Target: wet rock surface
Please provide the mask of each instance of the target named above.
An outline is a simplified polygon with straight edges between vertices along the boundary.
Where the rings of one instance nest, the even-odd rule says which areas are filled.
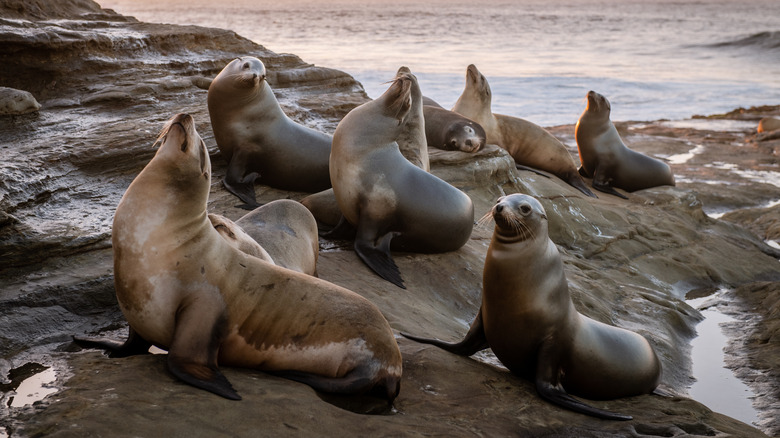
[[[636,417],[631,422],[607,422],[565,411],[540,400],[532,384],[509,374],[489,353],[467,359],[399,338],[405,369],[394,415],[363,416],[335,407],[306,386],[251,370],[223,369],[244,400],[231,402],[175,381],[158,355],[112,360],[95,351],[81,351],[70,342],[71,334],[125,335],[126,325],[114,297],[110,237],[112,214],[125,189],[154,153],[153,142],[164,121],[177,112],[190,112],[210,151],[214,169],[208,210],[235,220],[246,213],[220,183],[226,167],[213,139],[206,107],[207,84],[233,57],[257,55],[268,67],[270,82],[286,112],[297,121],[330,133],[349,110],[368,99],[361,86],[345,73],[307,64],[293,55],[275,54],[227,30],[147,24],[107,11],[87,0],[70,0],[50,9],[47,2],[2,0],[0,4],[0,85],[30,92],[42,106],[38,113],[0,117],[0,387],[2,391],[0,430],[12,436],[161,435],[214,436],[304,434],[499,436],[764,436],[761,431],[714,412],[685,396],[690,377],[689,343],[701,314],[684,302],[686,294],[722,288],[734,289],[734,310],[750,327],[735,331],[735,366],[760,395],[761,428],[772,436],[780,432],[773,421],[778,401],[777,306],[780,252],[763,242],[778,237],[777,179],[780,139],[759,141],[754,128],[762,116],[780,113],[776,106],[739,111],[720,118],[682,122],[616,123],[628,147],[669,160],[677,179],[677,187],[661,187],[630,194],[628,202],[599,192],[599,199],[587,198],[560,180],[515,170],[509,155],[492,145],[475,155],[431,150],[432,172],[470,194],[479,219],[502,194],[520,192],[538,196],[548,213],[551,237],[561,252],[575,305],[582,314],[644,334],[658,352],[665,368],[661,387],[674,397],[644,396],[593,404]],[[475,229],[469,242],[457,252],[435,255],[395,253],[407,291],[381,280],[360,262],[348,242],[321,240],[318,276],[355,291],[377,304],[395,330],[456,340],[464,335],[479,306],[482,269],[492,230],[491,223]],[[17,408],[9,406],[18,382],[33,362],[56,369],[58,393],[37,404]],[[259,202],[307,195],[257,186]],[[568,145],[576,161],[573,124],[549,129]]]

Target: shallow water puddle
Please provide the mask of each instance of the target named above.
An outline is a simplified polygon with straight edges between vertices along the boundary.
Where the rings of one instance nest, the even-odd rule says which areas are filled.
[[[736,377],[731,370],[726,367],[724,350],[729,339],[724,333],[721,325],[735,320],[719,311],[716,306],[708,307],[713,303],[712,296],[687,300],[688,305],[700,310],[705,319],[696,326],[698,335],[691,343],[692,374],[696,378],[696,382],[690,387],[689,393],[690,397],[704,404],[714,411],[724,414],[748,424],[754,424],[758,422],[758,415],[752,404],[752,400],[755,396],[750,387]]]
[[[21,382],[14,392],[17,394],[9,399],[9,407],[21,407],[32,404],[43,399],[48,395],[55,393],[60,389],[51,386],[56,380],[56,371],[52,368],[47,368],[42,371],[27,378]]]

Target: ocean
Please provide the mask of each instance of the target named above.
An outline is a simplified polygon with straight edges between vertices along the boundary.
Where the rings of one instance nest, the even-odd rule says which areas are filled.
[[[420,81],[424,93],[449,109],[463,90],[466,67],[473,62],[488,79],[493,93],[493,112],[522,117],[543,126],[575,123],[584,109],[587,90],[597,90],[612,102],[612,120],[681,120],[696,115],[723,113],[739,107],[780,104],[780,0],[484,0],[477,2],[430,0],[359,1],[355,0],[237,0],[216,2],[209,0],[98,0],[101,5],[146,22],[192,24],[229,29],[278,53],[293,53],[312,64],[344,70],[361,82],[371,98],[379,97],[399,66],[408,65]]]

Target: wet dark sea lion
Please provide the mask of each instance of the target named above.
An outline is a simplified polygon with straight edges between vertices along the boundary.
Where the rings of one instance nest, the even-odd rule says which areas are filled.
[[[484,266],[482,305],[465,338],[457,344],[402,334],[410,339],[435,345],[454,353],[467,356],[490,347],[502,364],[514,373],[533,381],[541,397],[564,408],[605,419],[627,420],[631,417],[595,408],[572,397],[569,393],[591,399],[605,400],[651,393],[660,382],[661,364],[649,342],[639,334],[593,320],[577,312],[571,300],[562,260],[556,246],[548,237],[547,218],[542,204],[528,195],[514,194],[499,199],[491,212],[496,224]]]
[[[588,104],[578,121],[575,130],[575,134],[582,166],[579,171],[582,175],[593,179],[593,187],[600,191],[624,198],[625,196],[616,191],[613,186],[630,192],[663,185],[676,185],[670,168],[666,163],[627,148],[620,137],[619,133],[610,119],[611,105],[605,97],[593,91],[589,91],[587,96]]]
[[[232,60],[211,83],[208,92],[208,108],[215,139],[220,150],[229,163],[223,185],[232,193],[239,197],[250,209],[258,206],[253,185],[256,179],[269,186],[284,190],[311,192],[319,192],[330,187],[328,165],[331,143],[331,136],[292,121],[282,110],[271,88],[266,80],[266,68],[259,59],[252,57],[243,57]]]
[[[401,155],[397,141],[399,135],[405,128],[405,119],[416,104],[416,79],[410,72],[398,75],[383,95],[352,110],[339,124],[334,134],[330,165],[332,183],[338,206],[346,221],[357,229],[355,249],[360,258],[376,273],[400,287],[404,287],[400,273],[390,254],[390,248],[414,252],[444,252],[459,249],[469,239],[473,225],[473,206],[469,197],[461,191],[411,163]]]

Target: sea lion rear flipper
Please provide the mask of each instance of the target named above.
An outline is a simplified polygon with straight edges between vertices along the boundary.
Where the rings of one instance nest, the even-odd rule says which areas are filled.
[[[596,408],[576,399],[567,393],[561,385],[560,380],[561,371],[558,367],[559,359],[553,355],[561,350],[549,338],[543,342],[538,354],[536,376],[535,384],[537,391],[541,397],[549,402],[570,410],[595,417],[610,420],[617,420],[624,421],[633,419],[633,417]]]
[[[251,211],[261,205],[256,200],[254,185],[254,181],[260,176],[257,172],[246,174],[246,160],[241,151],[237,151],[231,158],[227,168],[225,177],[223,180],[223,184],[228,191],[232,193],[246,204],[237,206]]]
[[[149,348],[153,345],[144,339],[130,327],[127,340],[123,343],[108,339],[88,338],[73,336],[73,341],[81,347],[90,348],[100,348],[109,352],[109,357],[114,358],[119,358],[142,354],[149,354]]]
[[[359,257],[363,260],[365,264],[381,277],[401,288],[406,289],[399,269],[392,258],[390,251],[390,243],[395,233],[387,233],[380,240],[380,244],[373,246],[370,240],[362,239],[359,234],[355,241],[354,248]]]
[[[189,384],[232,400],[240,400],[241,398],[224,375],[219,370],[217,364],[217,358],[219,347],[225,336],[226,328],[226,317],[221,297],[215,297],[211,294],[205,292],[198,295],[198,301],[183,304],[178,308],[173,339],[169,351],[167,363],[169,371],[176,377]]]
[[[268,373],[281,377],[305,384],[320,392],[339,394],[363,394],[372,390],[376,384],[375,380],[364,370],[358,368],[341,377],[330,377],[294,370],[271,371]],[[380,393],[380,395],[388,397],[395,398],[393,394],[386,394]]]
[[[449,343],[434,339],[418,337],[401,332],[402,336],[417,342],[433,345],[455,354],[463,356],[470,356],[482,350],[489,348],[487,340],[484,333],[481,308],[480,309],[471,325],[469,330],[464,339],[457,343]]]

